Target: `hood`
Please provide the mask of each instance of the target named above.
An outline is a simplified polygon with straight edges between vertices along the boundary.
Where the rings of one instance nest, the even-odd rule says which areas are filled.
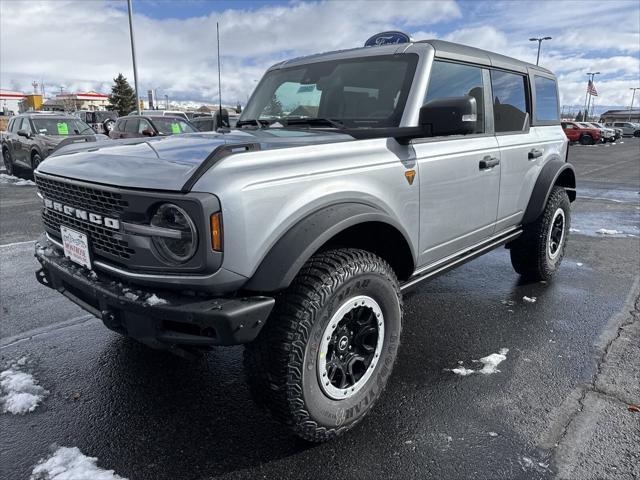
[[[37,167],[39,172],[91,182],[124,187],[167,190],[180,190],[196,170],[217,147],[226,144],[242,144],[259,143],[262,150],[347,141],[353,141],[353,137],[341,133],[312,130],[258,129],[254,130],[233,130],[228,133],[208,132],[161,137],[98,141],[91,144],[72,144],[59,148]]]

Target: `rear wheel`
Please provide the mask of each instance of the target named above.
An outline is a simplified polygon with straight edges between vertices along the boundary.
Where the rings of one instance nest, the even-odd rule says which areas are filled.
[[[593,145],[595,142],[591,135],[585,134],[580,137],[579,142],[582,145]]]
[[[565,252],[570,225],[570,203],[569,198],[564,188],[555,186],[552,190],[544,210],[537,220],[525,227],[522,235],[510,245],[510,253],[512,265],[517,273],[530,280],[549,280],[559,268]]]
[[[401,296],[397,279],[390,266],[382,259],[366,251],[354,249],[340,249],[313,255],[288,289],[277,301],[274,311],[257,340],[245,348],[245,369],[252,393],[257,402],[266,405],[273,415],[304,439],[317,442],[326,441],[351,429],[367,414],[384,389],[396,357],[401,329]]]
[[[8,148],[4,148],[2,151],[3,155],[3,162],[8,175],[14,175],[15,169],[15,168],[11,154]]]

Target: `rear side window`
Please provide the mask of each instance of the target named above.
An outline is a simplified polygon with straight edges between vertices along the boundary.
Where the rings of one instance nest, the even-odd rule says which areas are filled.
[[[475,98],[477,106],[477,119],[474,133],[484,133],[484,109],[483,80],[482,69],[478,67],[441,61],[434,61],[431,71],[428,89],[424,103],[441,98],[467,96]]]
[[[526,81],[524,76],[517,74],[495,70],[491,71],[491,78],[493,97],[494,123],[496,132],[511,132],[524,131],[527,127],[527,122]]]
[[[124,131],[126,120],[122,119],[124,120],[118,120],[114,128],[116,131],[120,131],[120,132]]]
[[[537,121],[559,121],[558,108],[558,98],[556,81],[552,79],[538,76],[534,76],[535,94],[535,117]]]
[[[124,131],[128,133],[138,133],[138,128],[139,120],[137,119],[128,119],[125,126]]]

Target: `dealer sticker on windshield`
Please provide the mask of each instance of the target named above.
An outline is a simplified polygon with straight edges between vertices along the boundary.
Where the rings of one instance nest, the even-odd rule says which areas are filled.
[[[91,265],[87,235],[68,228],[64,226],[60,226],[61,234],[65,256],[76,263],[91,269]]]

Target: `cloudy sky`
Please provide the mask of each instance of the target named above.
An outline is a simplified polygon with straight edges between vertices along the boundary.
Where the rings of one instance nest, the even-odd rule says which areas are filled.
[[[373,1],[369,0],[291,1],[133,0],[135,35],[141,92],[156,87],[160,99],[166,94],[173,100],[213,102],[217,96],[215,22],[220,21],[223,73],[222,90],[225,103],[244,102],[265,68],[282,59],[319,52],[359,46],[373,33],[393,29],[405,31],[416,39],[440,38],[491,50],[534,63],[537,43],[527,41],[532,36],[552,36],[553,40],[543,43],[540,64],[559,74],[563,105],[583,104],[588,70],[603,72],[595,79],[599,95],[597,105],[628,106],[631,98],[630,87],[640,86],[640,4],[637,0],[475,1],[456,0],[418,1]],[[109,92],[113,77],[120,71],[133,82],[126,5],[125,0],[61,0],[39,1],[0,0],[0,88],[32,92],[31,81],[44,82],[49,93],[63,86],[66,91],[95,90]]]

